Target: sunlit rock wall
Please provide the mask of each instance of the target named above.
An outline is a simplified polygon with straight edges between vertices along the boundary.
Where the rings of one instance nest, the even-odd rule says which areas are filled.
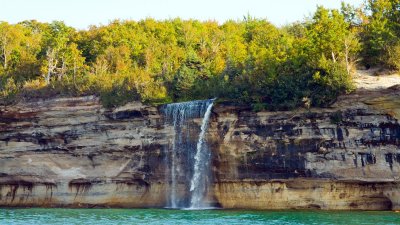
[[[208,199],[213,205],[226,208],[279,209],[346,209],[383,210],[400,209],[400,159],[399,90],[387,90],[378,92],[360,92],[340,98],[332,107],[323,109],[301,109],[283,112],[255,112],[245,107],[231,106],[227,103],[217,103],[212,114],[207,139],[212,152],[212,185],[209,190]],[[105,110],[96,97],[56,98],[43,101],[20,102],[16,105],[0,107],[0,206],[87,207],[165,207],[170,188],[166,155],[170,148],[174,133],[171,125],[165,125],[163,115],[158,109],[135,102],[112,110]],[[202,119],[194,119],[191,127],[196,131]],[[178,194],[188,194],[178,185]]]

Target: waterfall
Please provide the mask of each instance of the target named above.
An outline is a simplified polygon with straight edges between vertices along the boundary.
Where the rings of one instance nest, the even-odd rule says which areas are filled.
[[[203,201],[208,190],[210,175],[210,169],[209,167],[211,154],[205,141],[205,137],[208,126],[208,122],[210,117],[214,99],[204,100],[169,104],[164,107],[164,114],[166,119],[166,123],[173,125],[174,131],[174,138],[172,141],[171,147],[167,153],[168,173],[170,186],[168,196],[168,208],[189,208],[194,209],[208,207]],[[194,121],[199,118],[203,118],[200,128],[200,132],[198,126]]]
[[[203,118],[201,127],[201,131],[199,137],[196,147],[196,152],[194,166],[194,173],[192,177],[190,186],[191,196],[190,208],[198,208],[207,207],[202,201],[207,190],[207,179],[205,171],[209,168],[210,152],[206,150],[204,144],[205,140],[205,136],[208,126],[208,122],[211,114],[211,110],[213,105],[212,101],[208,106]]]

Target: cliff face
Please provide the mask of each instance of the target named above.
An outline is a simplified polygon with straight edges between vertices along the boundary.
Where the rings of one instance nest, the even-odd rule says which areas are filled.
[[[400,175],[400,127],[397,118],[400,105],[399,92],[386,91],[385,98],[379,97],[381,93],[371,92],[345,96],[329,109],[300,110],[295,112],[264,112],[256,113],[227,107],[217,108],[212,128],[212,137],[213,149],[219,149],[215,154],[213,165],[216,177],[215,191],[216,197],[224,208],[260,208],[277,209],[298,208],[333,209],[362,209],[377,210],[400,209],[399,183]]]
[[[400,159],[399,90],[394,88],[383,91],[365,91],[345,96],[330,108],[281,112],[253,112],[248,109],[218,103],[213,109],[207,137],[212,154],[213,183],[209,190],[208,199],[213,205],[229,208],[277,209],[288,208],[351,209],[387,210],[400,208]],[[172,127],[164,124],[164,118],[159,109],[135,102],[113,110],[103,109],[96,97],[57,98],[44,101],[24,102],[11,106],[0,108],[0,206],[120,207],[162,207],[166,205],[169,187],[166,158],[174,133]],[[192,125],[198,125],[202,119],[194,119]]]
[[[156,206],[164,206],[164,177],[162,145],[167,143],[162,126],[162,122],[156,108],[146,107],[139,103],[134,103],[113,111],[107,111],[103,109],[96,98],[86,97],[87,98],[56,99],[40,102],[23,103],[12,107],[4,108],[0,115],[0,183],[0,204],[8,206],[42,205],[71,206],[88,206],[92,205],[137,207]]]

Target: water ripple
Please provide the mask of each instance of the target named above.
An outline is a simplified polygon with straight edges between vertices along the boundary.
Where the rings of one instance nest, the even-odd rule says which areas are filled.
[[[271,225],[301,225],[305,224],[328,225],[335,224],[342,225],[353,224],[372,225],[400,224],[400,213],[388,212],[364,212],[308,211],[254,211],[232,210],[202,210],[198,211],[188,210],[147,209],[53,209],[33,208],[31,209],[0,209],[0,224],[25,225],[66,225],[83,225],[114,224],[118,225],[137,224],[156,225],[161,224],[165,225],[186,224],[209,225],[209,224],[252,225],[270,224]]]

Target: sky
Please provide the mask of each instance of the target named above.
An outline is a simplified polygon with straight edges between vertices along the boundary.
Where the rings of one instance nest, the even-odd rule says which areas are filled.
[[[254,17],[266,19],[278,26],[301,20],[315,11],[317,5],[322,5],[328,8],[340,8],[340,0],[195,0],[83,0],[0,0],[0,21],[6,21],[10,23],[16,23],[25,20],[35,19],[41,22],[50,22],[54,20],[62,20],[68,25],[80,29],[85,29],[90,25],[105,25],[115,19],[121,19],[140,20],[149,17],[161,20],[179,17],[183,19],[215,20],[221,23],[229,19],[241,19],[248,14]],[[361,5],[364,0],[345,0],[344,2],[357,6]]]

